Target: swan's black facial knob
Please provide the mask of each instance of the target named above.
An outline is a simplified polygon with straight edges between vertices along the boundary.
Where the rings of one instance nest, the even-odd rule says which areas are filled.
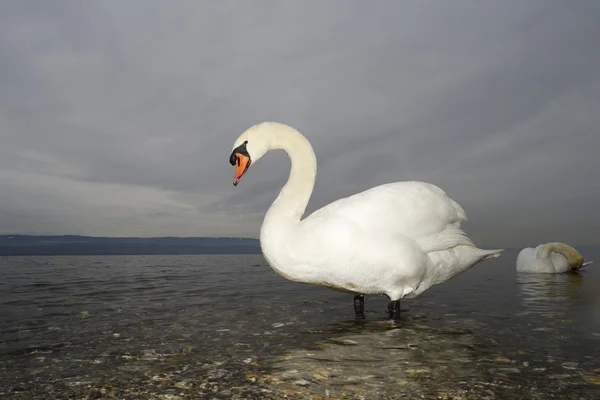
[[[229,160],[231,165],[235,165],[236,163],[236,154],[240,154],[250,158],[246,148],[248,141],[244,141],[241,145],[234,149],[231,154]]]

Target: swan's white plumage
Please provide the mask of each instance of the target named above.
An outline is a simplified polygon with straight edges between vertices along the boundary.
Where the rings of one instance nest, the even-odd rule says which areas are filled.
[[[340,290],[364,294],[387,294],[392,301],[407,296],[416,296],[431,286],[444,282],[485,259],[499,256],[501,250],[479,250],[461,229],[461,222],[468,220],[465,211],[438,186],[422,182],[398,182],[385,184],[333,202],[300,221],[313,189],[316,175],[316,160],[312,148],[304,136],[291,127],[276,123],[262,123],[247,130],[235,141],[234,148],[247,141],[247,148],[253,163],[270,150],[281,149],[289,154],[292,165],[289,179],[265,216],[260,237],[263,254],[273,269],[290,280],[327,286]]]
[[[358,228],[386,235],[400,235],[413,237],[417,240],[425,252],[447,249],[459,244],[472,245],[472,243],[462,232],[452,228],[460,228],[461,222],[467,220],[466,213],[458,204],[447,196],[445,192],[435,185],[414,181],[412,182],[398,182],[381,185],[349,197],[340,199],[316,211],[303,221],[303,223],[320,223],[323,219],[340,217],[345,218],[357,224]]]
[[[517,256],[516,265],[517,272],[538,273],[564,273],[572,270],[576,270],[592,262],[584,263],[581,254],[571,246],[558,242],[539,244],[536,248],[523,248]]]

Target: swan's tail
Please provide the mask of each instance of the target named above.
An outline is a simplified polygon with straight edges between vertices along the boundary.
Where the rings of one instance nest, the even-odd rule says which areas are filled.
[[[490,259],[495,258],[500,256],[503,250],[488,250],[480,249],[475,247],[463,246],[459,246],[453,249],[454,253],[457,257],[459,264],[462,265],[462,270],[470,268],[483,261]]]
[[[480,249],[476,247],[470,238],[469,239],[463,230],[454,226],[448,226],[446,229],[439,233],[434,235],[418,238],[417,241],[424,253],[430,253],[438,251],[447,250],[459,246],[467,246],[473,249],[470,253],[479,257],[479,261],[499,257],[504,249],[486,250]]]
[[[423,252],[428,253],[445,250],[461,245],[463,245],[475,247],[473,243],[460,228],[453,226],[448,226],[447,228],[437,234],[421,237],[416,239]]]
[[[478,249],[482,255],[482,257],[480,261],[483,261],[488,259],[495,258],[499,257],[504,249],[488,250]]]

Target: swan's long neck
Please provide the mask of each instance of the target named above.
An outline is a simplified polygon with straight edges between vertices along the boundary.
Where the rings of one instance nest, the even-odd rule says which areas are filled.
[[[583,262],[583,258],[577,250],[570,246],[566,244],[558,242],[550,242],[552,243],[547,243],[540,246],[537,254],[537,258],[540,259],[547,260],[551,262],[551,253],[554,252],[562,254],[567,260],[569,267],[580,267]]]
[[[277,130],[271,147],[273,150],[280,149],[285,151],[291,159],[291,168],[287,182],[281,190],[278,196],[268,211],[265,219],[274,220],[281,224],[289,224],[298,223],[305,211],[313,190],[316,177],[317,164],[315,154],[308,140],[297,131],[291,128],[289,132],[284,132]]]
[[[266,214],[262,225],[260,239],[264,254],[272,265],[281,265],[281,267],[273,267],[290,279],[294,279],[293,272],[282,270],[287,262],[277,256],[285,252],[283,248],[294,244],[293,235],[305,211],[314,187],[316,177],[317,165],[316,158],[312,147],[306,138],[297,131],[291,127],[278,125],[276,129],[271,130],[271,144],[269,150],[284,150],[288,155],[291,161],[291,168],[287,182],[284,186]]]

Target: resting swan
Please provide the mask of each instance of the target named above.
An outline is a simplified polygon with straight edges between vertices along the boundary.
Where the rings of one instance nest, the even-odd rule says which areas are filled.
[[[518,255],[516,263],[516,268],[518,272],[542,273],[555,273],[576,272],[581,268],[592,263],[594,261],[584,262],[583,256],[574,248],[566,244],[559,242],[552,242],[539,245],[535,248],[523,248]]]
[[[354,304],[357,315],[364,317],[364,294],[386,294],[391,301],[388,307],[390,318],[398,319],[400,315],[400,298],[417,296],[432,286],[446,281],[483,260],[499,256],[502,250],[479,250],[460,228],[461,222],[467,219],[464,210],[435,185],[421,182],[398,182],[381,185],[346,198],[339,199],[302,219],[315,184],[317,167],[316,156],[308,140],[294,128],[280,123],[264,122],[249,128],[235,141],[229,162],[236,167],[233,184],[237,185],[250,166],[271,150],[283,149],[291,159],[291,169],[288,180],[266,214],[260,232],[260,245],[266,260],[275,271],[291,281],[325,286],[334,289],[355,294]]]

